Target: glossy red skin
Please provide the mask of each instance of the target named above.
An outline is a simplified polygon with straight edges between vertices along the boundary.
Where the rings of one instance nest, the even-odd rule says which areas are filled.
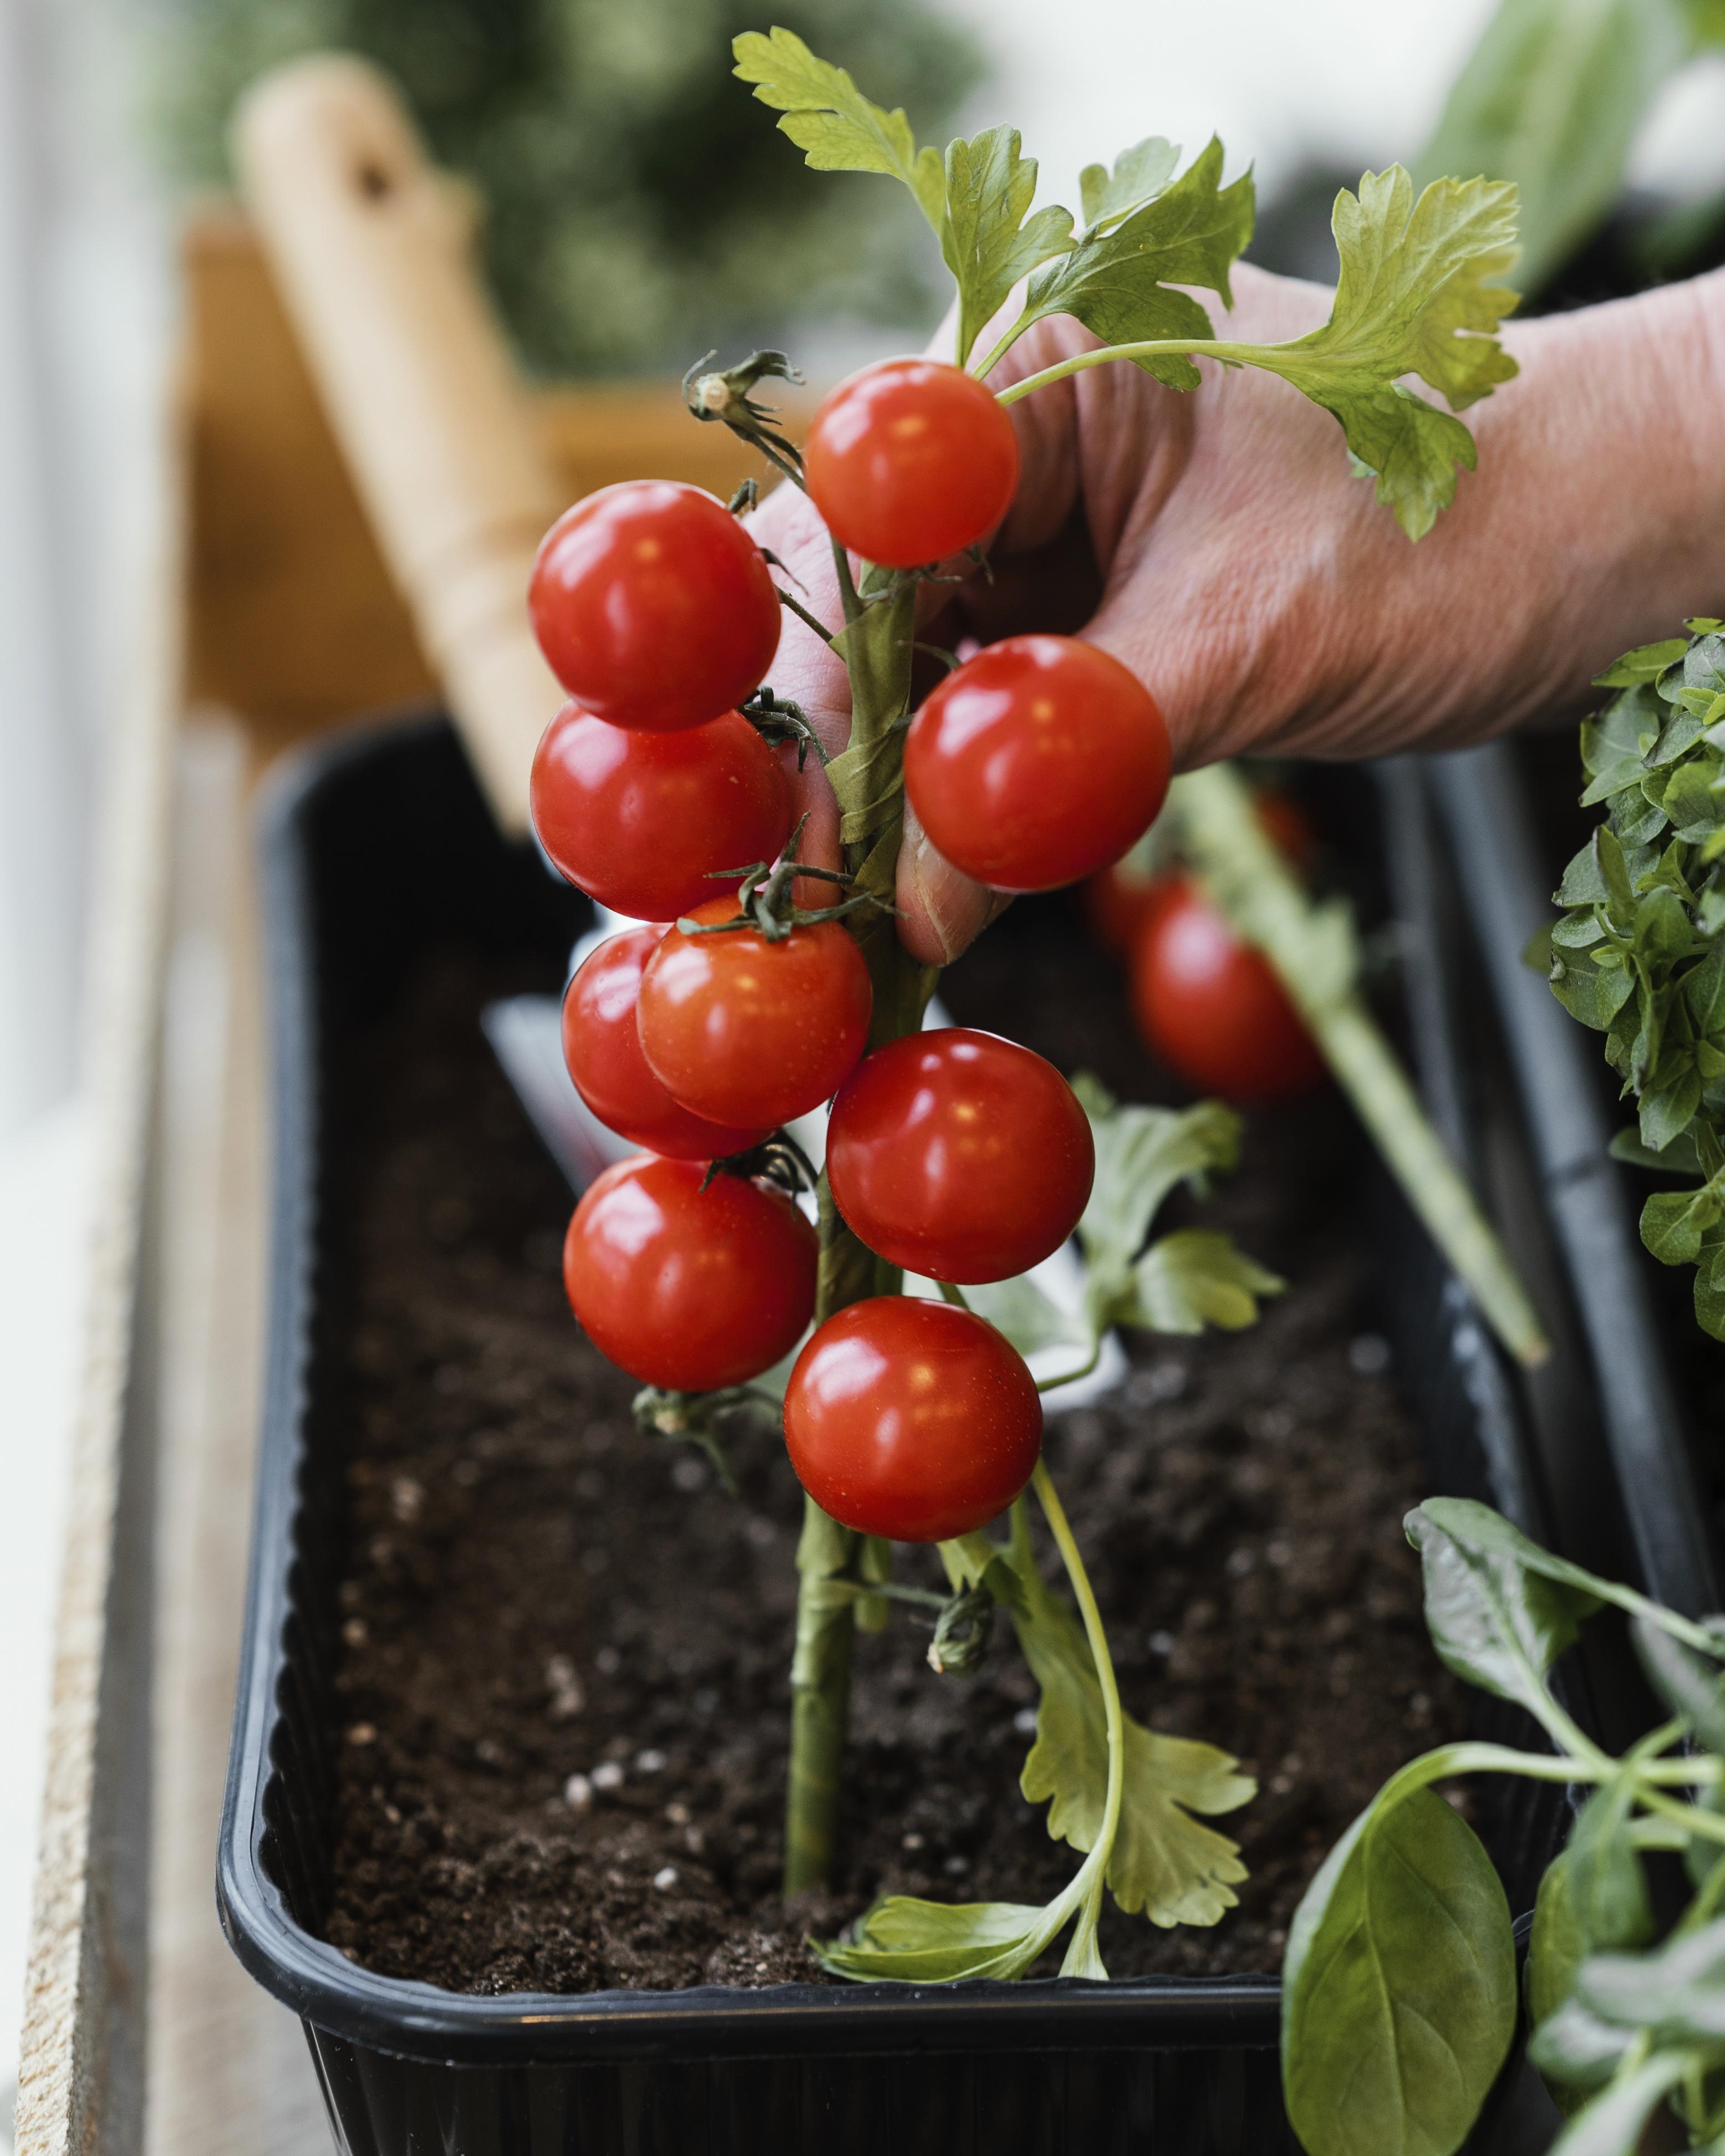
[[[1260,953],[1240,942],[1227,922],[1189,880],[1165,878],[1132,955],[1129,980],[1132,1006],[1141,1033],[1153,1052],[1198,1092],[1218,1094],[1245,1105],[1292,1098],[1322,1082],[1327,1072],[1322,1056],[1271,968]]]
[[[753,928],[689,937],[673,927],[645,968],[638,1007],[640,1040],[649,1065],[674,1099],[709,1120],[776,1127],[809,1111],[831,1096],[854,1068],[865,1045],[872,1006],[872,987],[860,950],[841,923],[830,921],[796,928],[785,941],[772,944]],[[721,898],[694,910],[695,922],[724,921],[735,915],[735,901]]]
[[[832,535],[850,550],[882,567],[908,567],[937,562],[985,538],[1004,516],[1016,490],[1020,465],[1016,434],[1010,418],[987,388],[957,366],[927,359],[896,359],[870,365],[839,385],[821,403],[804,444],[805,480],[811,496]]]
[[[936,689],[916,715],[907,737],[904,768],[906,794],[930,839],[948,861],[976,880],[1004,891],[1052,889],[1089,875],[1127,852],[1154,819],[1166,796],[1172,768],[1169,736],[1154,699],[1127,668],[1093,646],[1065,636],[1015,636],[987,647]]]
[[[561,874],[600,903],[630,917],[665,922],[701,905],[721,887],[706,873],[775,859],[790,833],[795,813],[791,783],[782,760],[747,721],[734,711],[678,734],[650,735],[610,725],[571,702],[552,721],[536,752],[530,786],[532,819],[542,844]]]
[[[721,1173],[702,1191],[701,1163],[642,1156],[614,1164],[593,1182],[576,1208],[564,1244],[564,1281],[573,1312],[603,1354],[641,1383],[689,1392],[719,1389],[757,1377],[791,1350],[814,1313],[819,1250],[815,1230],[788,1199],[758,1184]]]
[[[1124,860],[1098,871],[1087,883],[1085,893],[1086,910],[1098,941],[1121,958],[1128,957],[1143,926],[1163,894],[1168,878],[1138,874]],[[1296,870],[1304,874],[1312,868],[1318,851],[1317,837],[1301,808],[1286,794],[1267,791],[1259,795],[1255,806],[1258,820]]]
[[[1067,1082],[1050,1064],[1020,1045],[968,1029],[924,1031],[888,1043],[865,1057],[839,1092],[828,1129],[826,1164],[832,1196],[842,1216],[863,1242],[891,1262],[923,1276],[961,1284],[994,1281],[1024,1271],[1049,1255],[1071,1234],[1091,1189],[1096,1160],[1090,1124]]]
[[[601,1122],[632,1142],[665,1157],[706,1162],[749,1150],[770,1135],[770,1129],[719,1125],[694,1115],[672,1099],[649,1069],[641,1049],[637,1023],[637,998],[644,968],[665,931],[651,924],[610,938],[589,953],[568,984],[562,1004],[562,1034],[566,1065],[579,1095]]]
[[[618,483],[582,499],[557,520],[542,542],[529,585],[529,614],[535,634],[554,674],[587,710],[618,725],[655,732],[673,731],[709,721],[742,701],[760,685],[773,660],[780,633],[780,602],[760,549],[726,506],[700,488],[678,482],[642,480]]]
[[[975,1315],[942,1302],[890,1296],[852,1304],[824,1323],[804,1347],[793,1370],[784,1401],[784,1429],[792,1464],[807,1491],[829,1516],[857,1532],[904,1542],[937,1542],[979,1529],[1010,1504],[1029,1481],[1041,1447],[1041,1402],[1027,1365],[1002,1335]]]

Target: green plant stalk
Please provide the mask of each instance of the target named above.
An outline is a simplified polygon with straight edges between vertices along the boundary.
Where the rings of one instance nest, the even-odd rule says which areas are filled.
[[[866,572],[860,595],[841,558],[840,583],[847,621],[835,644],[847,666],[852,696],[852,729],[849,747],[829,768],[841,811],[840,837],[846,869],[883,906],[860,909],[845,919],[868,963],[874,993],[870,1048],[918,1029],[935,975],[903,952],[891,911],[902,815],[902,721],[910,708],[915,584],[874,588],[877,572]],[[881,1609],[878,1598],[857,1598],[855,1583],[880,1577],[877,1553],[807,1498],[797,1555],[799,1584],[791,1677],[792,1721],[783,1889],[787,1898],[828,1882],[833,1862],[846,1734],[854,1640],[859,1620],[872,1627]],[[819,1190],[820,1251],[815,1322],[866,1296],[896,1291],[901,1276],[850,1232],[835,1209],[823,1175]]]
[[[1240,935],[1266,956],[1419,1217],[1474,1295],[1485,1317],[1508,1348],[1526,1364],[1543,1363],[1550,1350],[1537,1315],[1506,1250],[1421,1108],[1411,1084],[1358,991],[1358,951],[1345,907],[1314,905],[1258,822],[1250,790],[1230,765],[1216,764],[1181,777],[1170,793],[1184,850],[1208,894]]]

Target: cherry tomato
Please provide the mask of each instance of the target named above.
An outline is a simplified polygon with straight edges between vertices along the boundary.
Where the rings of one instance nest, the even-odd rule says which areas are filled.
[[[863,1533],[906,1542],[936,1542],[972,1532],[999,1514],[1023,1489],[1035,1466],[1042,1437],[1042,1405],[1028,1367],[1004,1337],[979,1317],[952,1305],[889,1296],[854,1303],[825,1322],[804,1347],[793,1370],[784,1399],[784,1429],[792,1465],[810,1496],[836,1521]]]
[[[1172,768],[1168,731],[1153,697],[1127,667],[1092,645],[1059,635],[1014,636],[986,648],[936,689],[917,714],[907,736],[904,767],[906,796],[934,846],[950,863],[979,882],[1008,891],[1041,891],[1073,881],[1122,855],[1162,808]]]
[[[834,1202],[859,1239],[892,1263],[927,1277],[962,1284],[995,1281],[1023,1272],[1050,1255],[1071,1234],[1089,1195],[1094,1175],[1094,1145],[1087,1118],[1068,1084],[1051,1064],[1020,1045],[980,1032],[955,1028],[924,1032],[892,1041],[865,1057],[838,1093],[829,1127],[826,1165]]]
[[[927,359],[897,359],[872,364],[845,380],[826,398],[814,417],[803,449],[808,490],[833,536],[849,549],[880,566],[904,568],[936,562],[984,539],[1004,516],[1016,490],[1020,460],[1011,418],[985,388],[958,367]]]
[[[773,943],[754,928],[691,937],[672,928],[647,964],[639,998],[639,1030],[647,1063],[674,1100],[710,1121],[775,1127],[790,1122],[830,1097],[856,1064],[865,1044],[872,1007],[872,986],[859,947],[839,921],[796,927],[785,940]],[[691,917],[697,925],[734,917],[735,901],[718,898],[695,909]]]
[[[569,1075],[588,1108],[611,1130],[659,1155],[705,1162],[749,1150],[771,1133],[768,1128],[723,1126],[696,1116],[672,1100],[645,1063],[637,1027],[637,999],[643,970],[665,931],[649,925],[610,938],[590,953],[569,983],[562,1004],[562,1045]]]
[[[1086,909],[1097,940],[1117,956],[1126,959],[1135,945],[1143,925],[1160,901],[1168,882],[1168,875],[1142,873],[1133,866],[1131,856],[1101,870],[1088,880],[1085,891]],[[1260,793],[1255,804],[1257,819],[1296,870],[1303,873],[1311,868],[1319,850],[1315,833],[1301,807],[1288,795],[1272,790]]]
[[[1314,1087],[1325,1075],[1324,1060],[1266,958],[1237,938],[1230,925],[1188,879],[1166,878],[1132,956],[1129,988],[1138,1026],[1151,1050],[1195,1090],[1251,1104],[1288,1098]]]
[[[781,624],[777,590],[758,547],[722,503],[698,487],[662,480],[638,480],[608,485],[578,502],[554,523],[539,548],[529,588],[529,613],[535,634],[555,675],[588,711],[616,724],[657,732],[708,722],[747,698],[762,682],[777,650]]]
[[[531,782],[531,814],[541,843],[559,872],[600,903],[629,916],[664,922],[698,906],[721,888],[706,871],[736,869],[777,857],[794,821],[792,788],[782,761],[747,721],[734,711],[678,734],[650,735],[611,725],[571,702],[552,721],[536,752]]]
[[[754,1378],[790,1351],[814,1313],[818,1260],[816,1232],[788,1198],[764,1186],[721,1173],[703,1190],[701,1163],[642,1156],[615,1163],[593,1183],[574,1211],[564,1247],[564,1280],[572,1309],[595,1344],[608,1358],[642,1383],[684,1391],[716,1389]]]

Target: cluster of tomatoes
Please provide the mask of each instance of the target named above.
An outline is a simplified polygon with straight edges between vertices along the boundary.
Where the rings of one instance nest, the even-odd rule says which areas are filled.
[[[1251,1106],[1291,1099],[1321,1083],[1327,1071],[1326,1060],[1264,954],[1242,942],[1191,877],[1177,872],[1142,875],[1123,861],[1098,872],[1088,887],[1089,911],[1097,934],[1127,968],[1132,1010],[1141,1034],[1153,1054],[1195,1091]],[[1313,832],[1297,805],[1283,794],[1266,792],[1256,803],[1259,822],[1296,870],[1310,869],[1317,850]]]
[[[874,996],[868,967],[837,906],[799,905],[804,879],[782,865],[798,805],[788,747],[773,745],[758,692],[779,644],[780,596],[760,548],[724,505],[693,486],[646,480],[612,486],[576,504],[546,536],[529,595],[535,633],[571,699],[545,733],[531,774],[533,821],[547,856],[581,890],[642,925],[599,946],[568,984],[562,1032],[571,1078],[597,1116],[645,1151],[608,1169],[581,1198],[565,1244],[565,1278],[573,1311],[603,1353],[644,1383],[682,1393],[719,1393],[755,1378],[794,1348],[815,1312],[819,1239],[784,1181],[783,1126],[830,1101],[825,1168],[833,1205],[853,1234],[892,1266],[953,1287],[1014,1276],[1050,1255],[1071,1233],[1090,1193],[1095,1160],[1088,1121],[1063,1077],[1040,1056],[999,1038],[952,1027],[869,1045]],[[1127,850],[1158,812],[1169,779],[1168,736],[1148,692],[1117,661],[1074,639],[1029,635],[990,646],[951,674],[915,716],[904,742],[905,791],[934,845],[965,873],[1003,891],[1047,889],[1090,874]],[[784,1427],[793,1465],[816,1502],[847,1527],[898,1540],[942,1540],[983,1525],[1024,1486],[1041,1444],[1040,1395],[1018,1351],[959,1299],[871,1296],[829,1315],[803,1345],[785,1391]],[[908,360],[865,369],[825,400],[805,445],[806,486],[837,542],[888,571],[932,567],[983,540],[1009,509],[1019,473],[1013,425],[989,393],[957,367]]]

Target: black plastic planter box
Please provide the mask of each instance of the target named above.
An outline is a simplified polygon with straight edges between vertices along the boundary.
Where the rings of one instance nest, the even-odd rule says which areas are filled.
[[[332,1262],[331,1162],[340,1142],[344,1044],[389,994],[418,949],[454,928],[507,953],[560,955],[581,921],[583,904],[495,835],[449,729],[434,721],[350,737],[306,757],[274,792],[262,836],[275,1053],[274,1276],[253,1575],[218,1871],[221,1917],[237,1954],[259,1982],[303,2017],[341,2148],[368,2156],[1271,2156],[1295,2147],[1279,2098],[1277,1984],[1267,1977],[916,1988],[884,1985],[473,1997],[357,1968],[320,1937],[330,1892],[343,1414],[331,1346],[341,1327],[341,1276]],[[1534,1533],[1547,1533],[1546,1472],[1527,1433],[1517,1390],[1462,1295],[1386,1184],[1370,1212],[1388,1327],[1427,1443],[1431,1487],[1491,1498]],[[1433,955],[1409,1016],[1429,1094],[1464,1154],[1470,1145],[1440,957],[1452,933],[1420,793],[1404,767],[1384,778],[1398,913]],[[1486,1829],[1516,1907],[1524,1910],[1565,1820],[1561,1792],[1517,1784],[1482,1792]],[[1363,872],[1374,875],[1382,819],[1368,784],[1348,792]],[[1474,2146],[1518,2150],[1502,2092]]]

